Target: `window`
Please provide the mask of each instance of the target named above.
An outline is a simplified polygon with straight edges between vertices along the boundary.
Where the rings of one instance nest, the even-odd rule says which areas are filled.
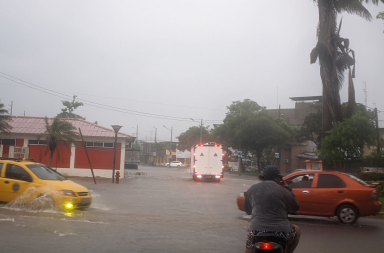
[[[28,168],[39,178],[43,180],[58,180],[62,181],[63,180],[67,180],[65,177],[51,169],[44,165],[38,164],[34,164],[32,165],[27,165]]]
[[[28,144],[31,145],[45,145],[47,144],[46,140],[28,140]]]
[[[97,147],[103,147],[103,142],[94,142],[94,146]]]
[[[97,147],[112,148],[114,147],[114,143],[108,142],[86,142],[86,146],[89,147]]]
[[[369,186],[369,184],[362,180],[354,176],[350,175],[347,175],[359,183],[365,186]]]
[[[319,174],[318,185],[317,183],[317,188],[345,188],[346,186],[346,185],[338,176],[329,174]]]
[[[28,172],[27,172],[21,167],[17,165],[12,164],[8,164],[6,168],[6,173],[5,177],[11,179],[21,180],[23,181],[32,182],[32,178],[29,174]]]
[[[16,139],[1,139],[1,144],[4,145],[15,146],[16,144]]]
[[[3,163],[0,163],[0,176],[1,178],[2,166],[3,168]]]
[[[114,147],[114,143],[106,143],[105,141],[104,146],[104,147],[109,148],[113,148]]]
[[[303,174],[290,178],[286,180],[287,184],[292,188],[311,188],[314,176],[314,174]]]

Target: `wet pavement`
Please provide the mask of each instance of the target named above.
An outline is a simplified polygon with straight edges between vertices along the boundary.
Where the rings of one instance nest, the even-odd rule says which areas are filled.
[[[126,170],[127,178],[120,180],[120,184],[112,184],[110,179],[97,178],[97,186],[91,178],[72,178],[72,180],[85,186],[91,191],[93,202],[91,207],[82,211],[63,212],[54,208],[50,208],[43,211],[0,206],[0,252],[170,252],[244,252],[245,237],[249,219],[243,212],[237,209],[236,200],[237,195],[259,181],[255,177],[233,174],[226,174],[222,182],[194,182],[186,168],[172,168],[139,166],[139,170]],[[290,221],[300,226],[302,233],[300,244],[295,252],[301,253],[308,252],[384,252],[384,219],[360,218],[354,226],[344,226],[338,223],[336,218],[325,218],[301,216],[292,216]]]

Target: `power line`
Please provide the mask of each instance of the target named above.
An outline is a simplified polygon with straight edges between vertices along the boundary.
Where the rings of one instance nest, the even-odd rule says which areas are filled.
[[[98,95],[94,95],[82,93],[77,93],[75,94],[81,95],[95,97],[107,98],[114,99],[122,100],[127,101],[131,101],[145,103],[157,104],[162,105],[173,106],[189,108],[198,109],[210,110],[217,111],[227,111],[225,110],[219,109],[215,109],[196,107],[180,105],[176,105],[164,103],[160,103],[154,102],[144,101],[132,99],[128,99],[115,97],[102,96]],[[31,85],[37,86],[41,88],[49,90],[49,89],[33,84],[18,78],[5,73],[0,71],[0,74],[2,74],[13,78],[14,79],[27,83]],[[62,95],[69,96],[56,91],[50,90],[50,91],[62,94]]]
[[[78,100],[83,101],[88,105],[91,106],[112,111],[130,114],[140,116],[154,118],[164,119],[168,120],[181,121],[189,122],[191,120],[188,118],[178,117],[148,113],[137,111],[129,110],[122,108],[107,105],[90,101],[88,100],[78,98]],[[69,99],[71,96],[46,88],[42,87],[12,76],[2,72],[1,73],[0,77],[27,87],[44,93],[64,99]],[[211,121],[216,121],[215,119]],[[221,120],[216,120],[219,121]]]

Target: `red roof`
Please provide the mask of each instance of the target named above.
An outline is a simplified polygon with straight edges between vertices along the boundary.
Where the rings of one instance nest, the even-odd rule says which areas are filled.
[[[12,121],[9,121],[9,123],[13,128],[11,129],[11,133],[28,134],[43,134],[45,131],[45,122],[44,117],[36,117],[16,116],[12,116]],[[96,137],[115,137],[115,133],[113,129],[109,129],[89,122],[81,119],[69,118],[60,119],[71,123],[76,129],[80,128],[82,132],[83,136]],[[120,137],[127,137],[131,138],[133,136],[119,132],[117,136]],[[53,118],[48,118],[48,122],[53,122]]]

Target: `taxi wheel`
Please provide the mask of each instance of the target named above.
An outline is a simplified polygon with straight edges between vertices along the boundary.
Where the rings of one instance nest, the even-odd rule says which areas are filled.
[[[359,216],[358,217],[358,212],[356,208],[354,206],[347,204],[340,206],[337,211],[337,216],[340,223],[350,225],[355,223]]]

